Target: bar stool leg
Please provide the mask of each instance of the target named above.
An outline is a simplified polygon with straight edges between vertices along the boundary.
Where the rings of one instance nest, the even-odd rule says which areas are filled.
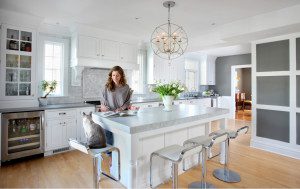
[[[176,163],[172,163],[172,188],[174,189],[178,188],[178,164]]]
[[[213,175],[218,179],[225,182],[232,183],[240,182],[241,180],[240,175],[237,173],[228,169],[229,159],[229,141],[230,139],[228,138],[225,143],[225,161],[224,168],[214,170]]]
[[[151,153],[150,160],[150,188],[153,188],[153,184],[152,171],[152,163],[154,155],[152,154]]]
[[[99,181],[98,166],[98,157],[93,157],[93,187],[95,188],[99,188]]]
[[[205,148],[203,148],[202,153],[202,170],[201,181],[194,182],[188,185],[190,186],[187,187],[192,188],[215,188],[215,186],[210,183],[206,182],[206,167],[207,153],[207,149]]]

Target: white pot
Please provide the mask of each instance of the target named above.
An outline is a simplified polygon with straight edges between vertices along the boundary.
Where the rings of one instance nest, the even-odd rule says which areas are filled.
[[[166,111],[172,111],[172,107],[174,99],[174,96],[163,96],[162,99],[163,99],[163,103],[165,108],[163,109]]]
[[[38,98],[39,104],[39,106],[47,106],[47,98],[40,98],[42,97]]]

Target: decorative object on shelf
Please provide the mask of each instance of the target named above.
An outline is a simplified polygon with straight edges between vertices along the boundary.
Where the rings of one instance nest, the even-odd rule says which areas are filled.
[[[187,35],[182,26],[180,26],[176,24],[171,23],[170,18],[170,8],[176,5],[174,1],[165,1],[163,4],[164,7],[168,8],[168,23],[163,24],[156,27],[151,36],[151,41],[150,39],[151,46],[155,54],[164,59],[168,59],[169,60],[177,58],[184,54],[188,44],[188,39]]]
[[[41,82],[41,88],[44,93],[45,91],[45,95],[42,97],[38,98],[40,106],[46,106],[47,104],[47,97],[50,93],[54,92],[57,86],[57,82],[56,80],[50,81],[52,82],[44,80],[42,81]]]
[[[166,111],[172,111],[172,105],[174,100],[181,92],[185,91],[185,87],[181,84],[178,82],[172,82],[168,84],[163,84],[159,82],[158,82],[155,87],[150,90],[153,92],[158,93],[161,97],[163,101],[165,109],[164,107],[165,112]]]
[[[205,97],[209,97],[214,95],[214,91],[212,90],[206,90],[202,92],[202,96]]]

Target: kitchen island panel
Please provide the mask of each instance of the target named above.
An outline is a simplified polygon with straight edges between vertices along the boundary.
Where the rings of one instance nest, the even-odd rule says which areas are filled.
[[[161,107],[153,108],[149,108],[139,112],[137,116],[121,117],[112,117],[106,118],[100,117],[98,112],[93,113],[93,120],[104,128],[113,132],[114,138],[114,145],[120,149],[121,163],[121,183],[128,188],[144,188],[149,187],[150,171],[150,154],[159,149],[174,144],[178,144],[182,145],[185,140],[197,136],[208,134],[210,130],[211,121],[221,120],[221,128],[225,128],[225,120],[229,115],[229,110],[216,108],[205,108],[198,105],[183,105],[175,106],[172,112],[164,112]],[[153,164],[153,176],[154,186],[170,178],[171,171],[169,162],[156,158]],[[188,167],[197,163],[197,156],[193,155],[187,162]],[[224,163],[224,151],[222,151],[221,159],[221,163]],[[179,174],[183,173],[181,163],[179,166]]]

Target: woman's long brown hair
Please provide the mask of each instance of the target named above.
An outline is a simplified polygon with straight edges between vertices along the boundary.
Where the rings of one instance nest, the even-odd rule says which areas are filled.
[[[113,71],[117,71],[121,76],[120,81],[120,83],[123,87],[126,83],[127,85],[127,83],[123,69],[119,66],[114,66],[110,71],[108,75],[109,76],[105,86],[107,87],[109,91],[114,91],[116,87],[114,81],[113,83],[112,74]]]

